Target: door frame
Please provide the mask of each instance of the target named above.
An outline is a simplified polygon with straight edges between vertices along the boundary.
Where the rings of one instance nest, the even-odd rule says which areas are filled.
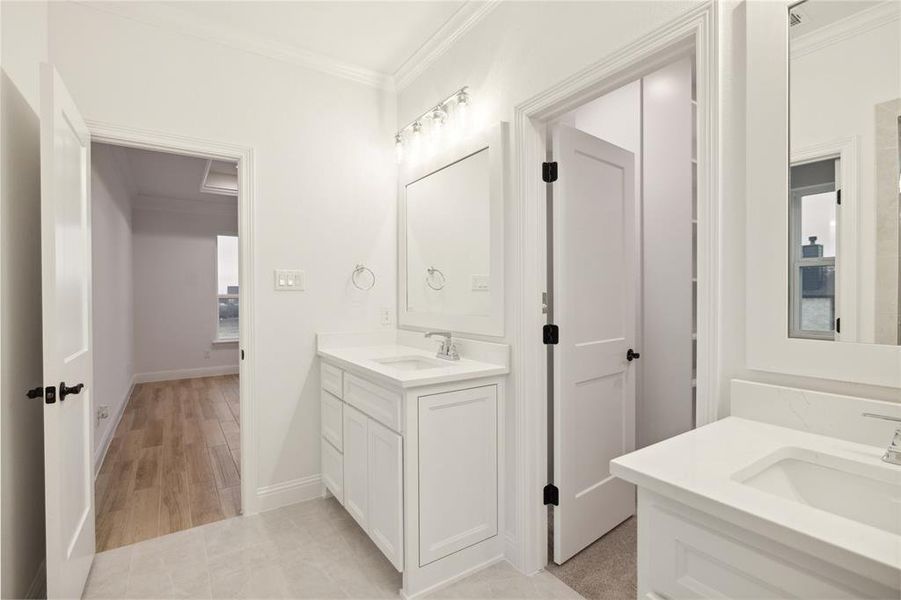
[[[240,303],[242,315],[239,321],[239,349],[247,357],[239,362],[239,401],[241,422],[240,435],[241,515],[257,514],[260,508],[257,490],[255,416],[253,399],[255,354],[253,301],[254,295],[254,215],[253,202],[255,189],[253,156],[254,152],[252,147],[118,125],[85,118],[93,142],[103,143],[132,148],[185,155],[214,160],[238,160],[238,212]]]
[[[546,291],[547,257],[545,185],[537,175],[546,156],[548,123],[570,110],[653,71],[679,57],[694,52],[696,77],[698,174],[697,181],[698,226],[697,351],[696,427],[716,420],[721,381],[718,356],[721,295],[719,284],[719,242],[718,231],[721,197],[721,184],[718,151],[719,135],[717,57],[717,5],[710,0],[585,69],[539,93],[515,107],[513,122],[513,179],[517,190],[513,195],[514,235],[512,271],[520,280],[519,294],[512,317],[515,347],[521,349],[512,374],[519,399],[516,417],[515,513],[516,531],[512,545],[508,539],[508,557],[521,571],[531,574],[544,568],[548,562],[547,534],[548,520],[541,491],[547,482],[548,449],[547,440],[547,352],[539,333],[547,318],[542,309],[542,293]]]

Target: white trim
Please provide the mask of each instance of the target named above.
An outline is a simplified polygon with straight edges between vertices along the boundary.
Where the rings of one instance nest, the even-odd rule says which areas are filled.
[[[199,188],[199,191],[203,193],[227,196],[233,197],[237,197],[237,175],[231,175],[213,172],[214,176],[227,179],[230,183],[233,176],[234,178],[233,186],[219,185],[210,182],[210,177],[213,160],[208,158],[205,163],[204,170]]]
[[[801,57],[852,37],[863,34],[875,28],[890,24],[901,17],[901,13],[896,0],[887,0],[870,8],[857,12],[850,16],[797,37],[791,40],[791,59],[795,60]]]
[[[42,561],[38,567],[26,593],[25,598],[30,599],[37,599],[46,598],[47,594],[46,579],[46,561]]]
[[[257,506],[258,512],[262,512],[301,502],[323,497],[324,493],[324,485],[319,474],[317,474],[276,484],[260,487],[256,489]]]
[[[207,377],[239,374],[239,366],[234,365],[221,366],[149,372],[135,374],[134,379],[134,383],[147,383]]]
[[[411,56],[396,70],[393,76],[395,90],[400,91],[407,87],[432,64],[442,56],[466,33],[474,27],[499,5],[501,0],[469,0]]]
[[[178,153],[207,158],[238,161],[239,190],[238,195],[238,232],[240,240],[240,259],[239,272],[241,305],[245,314],[240,320],[240,346],[247,359],[239,361],[240,382],[241,448],[241,505],[243,514],[254,514],[259,511],[256,492],[257,456],[254,384],[255,345],[254,282],[254,203],[256,184],[254,177],[254,152],[252,147],[199,139],[175,134],[122,126],[88,119],[86,122],[91,133],[92,141],[171,153]]]
[[[94,2],[86,0],[75,0],[78,4],[121,17],[222,45],[300,66],[376,88],[393,89],[393,78],[388,74],[340,60],[309,50],[277,42],[230,27],[213,24],[189,12],[159,3],[139,2]]]
[[[239,338],[216,338],[211,341],[211,344],[218,345],[236,344],[240,342]]]
[[[519,536],[518,553],[507,558],[525,573],[535,573],[547,564],[547,513],[539,492],[546,483],[547,463],[546,351],[537,334],[546,319],[541,310],[541,292],[545,290],[546,268],[544,222],[544,185],[536,175],[545,156],[544,122],[654,70],[694,48],[696,63],[699,171],[698,176],[698,376],[696,425],[700,426],[716,419],[719,382],[719,320],[721,304],[718,225],[722,194],[718,154],[719,134],[716,26],[717,4],[711,1],[694,8],[669,23],[515,107],[514,114],[514,177],[517,193],[510,195],[514,205],[514,232],[518,237],[513,262],[521,283],[521,294],[510,322],[514,323],[514,347],[521,348],[513,372],[519,397],[516,428],[516,514]]]
[[[117,428],[132,397],[137,382],[134,375],[132,377],[123,402],[121,403],[116,415],[111,421],[111,425],[107,431],[99,447],[95,450],[94,457],[94,474],[95,480],[99,473],[108,451],[111,442],[115,434]]]

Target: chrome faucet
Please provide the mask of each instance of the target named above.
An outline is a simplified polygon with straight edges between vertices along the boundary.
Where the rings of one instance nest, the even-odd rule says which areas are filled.
[[[426,332],[424,337],[429,338],[437,336],[441,336],[444,338],[441,343],[439,350],[436,355],[437,358],[447,360],[460,360],[459,354],[453,341],[451,332],[441,331]]]
[[[901,426],[900,424],[894,433],[892,440],[889,445],[882,458],[883,461],[891,464],[901,466]],[[901,417],[896,417],[874,413],[863,413],[863,416],[901,423]]]

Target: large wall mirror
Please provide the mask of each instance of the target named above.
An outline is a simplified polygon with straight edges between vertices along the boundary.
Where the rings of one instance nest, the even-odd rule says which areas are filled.
[[[901,1],[806,0],[788,7],[789,55],[789,128],[790,150],[788,213],[788,284],[789,336],[793,338],[889,345],[901,345],[901,214],[899,202],[901,165]]]
[[[504,333],[503,210],[504,201],[505,127],[502,123],[444,152],[422,160],[419,164],[405,165],[401,171],[399,197],[399,286],[398,290],[399,322],[401,326],[428,329],[445,329],[457,332],[501,337]]]

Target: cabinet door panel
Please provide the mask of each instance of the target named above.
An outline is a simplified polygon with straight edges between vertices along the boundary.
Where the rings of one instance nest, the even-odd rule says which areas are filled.
[[[320,373],[322,389],[326,390],[338,398],[343,398],[343,371],[337,367],[322,361]]]
[[[322,437],[332,444],[337,450],[343,451],[343,402],[325,390],[321,390],[321,431]]]
[[[496,385],[419,397],[419,439],[420,567],[425,565],[497,534],[497,398]]]
[[[368,445],[368,418],[352,407],[344,405],[344,506],[365,531],[368,525],[367,463]]]
[[[344,503],[343,482],[343,455],[327,441],[322,438],[321,443],[322,476],[323,481],[329,490],[342,505]]]
[[[403,447],[401,436],[370,419],[368,426],[368,445],[369,449],[368,478],[368,517],[370,537],[389,559],[398,571],[403,571],[403,527],[402,523],[403,505],[402,459]]]

